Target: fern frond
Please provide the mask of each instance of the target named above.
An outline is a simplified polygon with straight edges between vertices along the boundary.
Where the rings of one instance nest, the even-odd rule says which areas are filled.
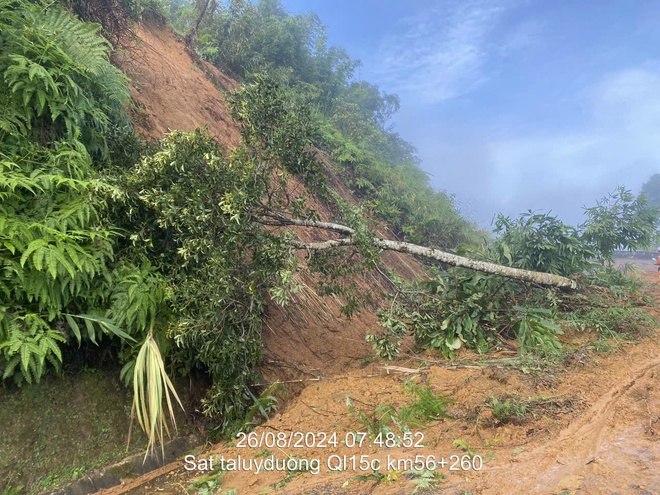
[[[82,22],[72,16],[64,9],[57,5],[52,5],[48,10],[27,12],[25,17],[27,24],[55,41],[57,49],[61,50],[70,61],[76,66],[77,72],[85,73],[90,72],[97,75],[103,65],[107,64],[109,45],[107,41],[98,34],[101,27],[96,24]]]

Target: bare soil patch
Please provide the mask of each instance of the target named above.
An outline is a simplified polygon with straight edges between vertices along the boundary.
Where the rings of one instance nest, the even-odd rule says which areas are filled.
[[[303,448],[239,448],[223,442],[195,455],[229,459],[258,459],[271,454],[278,458],[320,459],[320,474],[279,471],[256,474],[236,471],[225,474],[218,493],[233,487],[240,494],[274,493],[293,494],[412,494],[417,475],[387,468],[388,459],[458,459],[466,455],[479,456],[484,462],[481,470],[449,470],[450,465],[437,469],[445,476],[435,487],[416,493],[531,494],[660,494],[660,387],[660,339],[653,335],[608,356],[595,354],[553,372],[521,371],[500,364],[428,365],[410,360],[394,363],[398,368],[384,369],[385,362],[348,369],[342,374],[311,382],[276,415],[255,430],[255,436],[283,433],[287,439],[294,432],[337,432],[341,441],[353,432],[365,431],[365,426],[349,410],[345,399],[349,395],[355,408],[369,412],[385,402],[399,407],[409,399],[403,390],[406,380],[429,384],[436,394],[445,394],[455,401],[449,407],[449,418],[431,423],[429,428],[411,428],[425,437],[423,448],[379,447],[368,441],[360,448],[345,445]],[[160,493],[179,494],[198,492],[189,485],[207,473],[186,471],[182,458],[152,474],[103,493],[107,495]],[[526,404],[529,413],[523,418],[504,422],[493,416],[492,397]],[[359,468],[360,456],[380,462],[382,479],[356,477],[373,475],[373,470]],[[327,463],[336,457],[348,459],[347,467],[331,473]],[[660,283],[651,271],[646,276],[655,286],[653,296],[660,301]],[[505,353],[488,358],[508,361]],[[354,469],[352,455],[359,463]]]

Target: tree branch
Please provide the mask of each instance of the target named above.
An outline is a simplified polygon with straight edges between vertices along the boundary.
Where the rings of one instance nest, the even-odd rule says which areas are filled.
[[[271,214],[272,219],[267,219],[263,218],[257,221],[263,225],[280,226],[296,226],[318,228],[325,230],[331,231],[346,235],[351,235],[355,234],[355,230],[349,227],[340,224],[325,222],[303,219],[296,219],[290,218],[277,214]]]

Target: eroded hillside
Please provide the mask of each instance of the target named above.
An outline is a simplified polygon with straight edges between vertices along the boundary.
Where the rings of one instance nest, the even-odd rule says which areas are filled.
[[[491,355],[487,362],[468,352],[460,356],[472,364],[454,365],[411,354],[390,366],[360,363],[371,351],[363,336],[377,324],[374,314],[368,310],[350,321],[340,316],[338,301],[318,296],[309,277],[300,278],[306,289],[286,308],[268,307],[264,336],[267,343],[265,381],[278,378],[295,382],[292,389],[302,393],[256,431],[256,439],[281,434],[287,439],[296,433],[338,433],[345,445],[309,446],[297,450],[286,446],[244,448],[224,443],[194,453],[196,459],[253,459],[275,456],[319,461],[319,472],[313,467],[266,472],[232,471],[223,476],[192,468],[182,458],[139,480],[126,480],[126,485],[110,490],[106,494],[187,493],[200,488],[236,489],[239,494],[276,492],[294,494],[407,494],[428,485],[421,493],[446,493],[503,494],[518,493],[650,494],[660,492],[658,433],[658,339],[650,336],[612,356],[593,356],[581,350],[553,373],[531,369],[523,371],[505,365],[516,353],[505,349]],[[142,134],[153,139],[170,129],[191,129],[206,124],[226,147],[236,145],[240,134],[225,110],[223,97],[186,53],[183,44],[167,29],[142,26],[138,32],[141,40],[120,62],[133,78],[133,96],[138,105],[135,118]],[[411,381],[452,399],[446,419],[413,430],[424,437],[424,445],[414,448],[376,446],[369,442],[348,448],[345,435],[364,430],[381,404],[405,405],[408,398],[405,384]],[[421,268],[411,259],[388,253],[384,261],[406,278],[421,274]],[[420,458],[427,462],[458,460],[458,466],[437,466],[436,478],[428,476],[432,469],[406,470],[408,460]],[[524,404],[528,409],[518,417],[494,417],[496,400]],[[388,282],[378,273],[366,273],[358,283],[377,298]],[[590,337],[572,333],[563,338],[564,343],[578,346]],[[210,67],[226,91],[237,84]],[[350,200],[348,191],[334,175],[331,181]],[[315,238],[303,229],[297,232],[305,241]],[[319,155],[330,174],[332,167],[327,157]],[[657,285],[657,279],[647,273],[648,282]],[[656,288],[653,293],[657,303],[660,294]],[[479,470],[474,469],[473,461],[479,460]],[[367,414],[361,420],[357,410]],[[200,481],[211,475],[206,485]]]
[[[191,58],[182,40],[168,27],[141,24],[136,30],[137,40],[125,51],[116,56],[118,65],[131,77],[131,90],[134,103],[132,117],[139,133],[147,139],[158,139],[171,129],[189,131],[206,126],[222,145],[230,149],[240,142],[239,127],[231,118],[225,106],[224,92],[235,88],[239,85],[209,64],[200,65]],[[349,321],[340,314],[341,303],[334,298],[322,297],[316,293],[314,280],[308,275],[299,275],[299,281],[304,287],[303,291],[295,295],[291,304],[283,308],[270,303],[267,311],[263,335],[266,345],[264,364],[264,380],[297,380],[341,372],[371,354],[371,348],[364,336],[378,328],[374,311],[389,283],[382,275],[375,271],[364,274],[356,283],[374,302],[366,310]],[[423,273],[421,266],[413,258],[393,253],[383,253],[384,264],[404,278],[411,279]],[[331,160],[319,151],[317,157],[323,164],[331,185],[347,200],[355,201],[334,170]],[[299,229],[297,233],[303,241],[315,240],[312,229]],[[329,219],[329,212],[318,203],[321,219]],[[380,233],[387,237],[387,228],[382,228]],[[303,187],[299,183],[291,187]]]

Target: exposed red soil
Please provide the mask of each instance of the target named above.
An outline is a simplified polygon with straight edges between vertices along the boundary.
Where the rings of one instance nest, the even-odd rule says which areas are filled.
[[[465,353],[460,358],[475,361],[471,366],[458,366],[409,353],[388,370],[383,362],[369,363],[370,349],[363,336],[376,328],[376,318],[370,310],[348,321],[339,316],[339,302],[318,296],[309,277],[299,278],[306,287],[287,308],[269,307],[263,335],[266,343],[264,378],[296,381],[293,394],[276,415],[255,430],[256,435],[301,432],[338,433],[338,446],[301,448],[239,448],[221,442],[195,455],[253,459],[263,455],[285,459],[290,455],[320,462],[320,474],[305,473],[285,480],[287,472],[230,472],[222,479],[222,491],[235,487],[239,495],[275,492],[292,495],[315,494],[410,494],[415,488],[414,475],[389,469],[385,460],[435,456],[434,460],[466,457],[465,448],[485,461],[481,470],[451,471],[448,466],[437,469],[446,477],[435,487],[417,493],[472,494],[660,494],[660,423],[660,339],[652,335],[609,356],[580,352],[566,365],[550,374],[533,370],[524,373],[505,365],[514,354],[506,351],[488,356],[492,364],[478,363],[479,357]],[[138,122],[144,135],[155,139],[171,128],[190,130],[206,124],[225,146],[237,145],[240,134],[225,110],[222,96],[197,68],[180,42],[169,30],[142,27],[138,33],[142,41],[136,49],[125,54],[122,65],[133,78],[134,97],[139,106]],[[351,433],[366,429],[349,411],[345,397],[350,396],[355,408],[370,413],[382,403],[402,404],[409,398],[404,392],[405,380],[429,384],[435,393],[444,393],[454,401],[449,407],[450,419],[432,423],[428,429],[412,429],[425,435],[423,448],[381,448],[369,445],[349,448],[341,442]],[[107,495],[132,494],[182,494],[197,492],[188,485],[205,473],[185,470],[182,458],[139,479],[103,492]],[[494,398],[536,399],[536,415],[518,423],[500,423],[486,405]],[[351,467],[330,473],[327,464],[331,456],[364,456],[381,461],[382,481],[356,479],[356,475],[372,475],[374,471]],[[389,252],[384,256],[388,266],[411,278],[421,273],[418,264],[409,258]],[[377,295],[387,283],[379,273],[367,273],[358,281],[363,289]],[[645,275],[655,286],[653,297],[660,302],[660,281],[652,270]],[[566,341],[585,341],[584,334],[570,334]],[[227,89],[236,84],[225,77]],[[303,238],[314,234],[299,231]]]
[[[151,25],[140,25],[137,30],[137,42],[116,57],[118,65],[131,77],[132,96],[135,103],[133,118],[139,133],[148,139],[156,139],[173,129],[189,131],[206,126],[222,145],[228,148],[236,147],[240,142],[239,128],[229,115],[222,92],[236,88],[239,84],[208,64],[200,65],[191,58],[182,40],[169,28]],[[373,305],[350,321],[340,315],[341,300],[320,297],[315,290],[315,281],[304,273],[297,280],[305,289],[296,295],[288,307],[282,308],[272,304],[268,307],[263,335],[266,346],[263,372],[264,380],[292,380],[340,372],[352,363],[358,362],[370,354],[371,347],[365,340],[366,335],[378,329]],[[383,258],[386,265],[405,278],[410,279],[424,272],[413,258],[395,253],[386,253]],[[389,284],[386,279],[374,270],[355,280],[366,297],[378,301]],[[351,202],[351,194],[332,167],[330,159],[323,152],[317,152],[318,157],[325,167],[330,185]],[[321,240],[312,229],[296,229],[302,241]],[[290,185],[292,195],[303,194],[303,185],[294,182]],[[322,219],[331,219],[330,212],[318,203],[317,208]],[[211,73],[218,87],[211,82],[204,72]]]
[[[425,447],[419,448],[381,448],[374,445],[350,448],[342,444],[323,448],[240,448],[222,443],[196,453],[197,459],[212,456],[228,459],[257,459],[271,455],[284,460],[290,455],[309,460],[319,459],[320,474],[303,473],[282,484],[287,472],[229,472],[222,480],[223,489],[235,488],[239,494],[278,493],[293,495],[316,494],[410,494],[415,488],[413,474],[387,469],[387,458],[398,460],[421,458],[452,461],[466,455],[464,446],[485,461],[481,470],[451,471],[448,466],[438,469],[445,477],[436,487],[420,493],[509,495],[514,494],[570,494],[595,495],[660,493],[660,387],[660,339],[652,335],[611,355],[582,353],[552,374],[533,372],[525,373],[500,364],[461,366],[416,361],[411,358],[394,363],[400,368],[386,370],[383,363],[347,369],[341,374],[308,381],[303,391],[266,423],[255,430],[256,437],[284,432],[287,436],[294,432],[336,432],[342,441],[352,432],[365,431],[365,425],[349,412],[345,397],[350,396],[355,408],[370,413],[380,404],[389,403],[401,406],[408,398],[403,391],[405,381],[428,382],[435,393],[443,393],[455,400],[449,407],[450,419],[432,423],[428,429],[412,429],[423,434]],[[206,473],[186,470],[183,460],[177,460],[158,471],[103,493],[107,495],[160,493],[167,494],[190,494],[189,484]],[[518,423],[500,423],[486,405],[493,398],[537,399],[535,416]],[[351,466],[350,456],[381,461],[382,482],[356,479],[356,475],[370,475],[374,471]],[[328,462],[337,461],[332,455],[349,458],[348,468],[330,473]],[[653,274],[646,276],[655,283],[654,297],[660,302],[660,282]],[[488,357],[494,359],[509,357],[502,354]]]
[[[131,94],[135,105],[132,109],[132,117],[140,134],[147,139],[158,139],[171,130],[191,131],[206,125],[219,142],[228,147],[236,146],[240,141],[240,133],[225,107],[224,98],[221,92],[236,88],[238,84],[208,64],[204,64],[204,69],[212,72],[220,87],[215,86],[202,72],[189,55],[182,40],[169,28],[150,25],[139,25],[136,32],[137,40],[130,48],[115,55],[114,60],[131,79]]]

